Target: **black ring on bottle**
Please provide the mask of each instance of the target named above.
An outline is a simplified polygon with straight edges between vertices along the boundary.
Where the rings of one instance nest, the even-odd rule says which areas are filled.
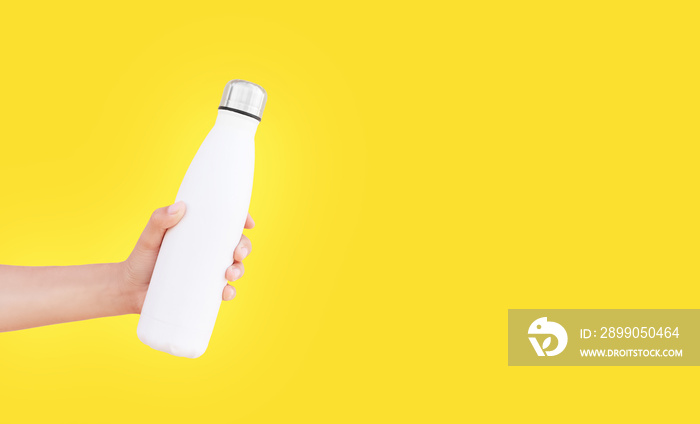
[[[261,118],[253,114],[238,109],[226,107],[225,106],[221,106],[217,109],[230,111],[234,112],[253,118],[261,122]]]

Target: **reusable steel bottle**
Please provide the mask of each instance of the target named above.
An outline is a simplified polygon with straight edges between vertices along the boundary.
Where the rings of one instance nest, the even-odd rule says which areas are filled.
[[[155,266],[138,324],[137,333],[140,340],[155,349],[177,356],[196,358],[204,353],[210,340],[222,299],[222,293],[226,284],[225,271],[232,261],[233,251],[241,236],[248,211],[253,182],[254,160],[254,136],[265,106],[267,94],[261,86],[242,80],[233,80],[226,84],[214,127],[202,143],[188,169],[179,189],[176,200],[183,200],[186,205],[185,215],[177,225],[166,232]]]

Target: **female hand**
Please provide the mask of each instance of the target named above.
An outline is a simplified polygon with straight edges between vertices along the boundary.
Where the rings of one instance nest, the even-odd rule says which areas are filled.
[[[184,216],[186,208],[184,202],[181,201],[167,207],[160,208],[154,211],[131,254],[126,261],[122,262],[123,276],[120,290],[125,293],[125,299],[131,299],[127,308],[133,313],[140,313],[164,235],[168,229],[175,226]],[[228,281],[234,281],[240,279],[244,274],[243,259],[250,254],[252,248],[251,241],[243,234],[234,251],[231,265],[225,270],[225,276]],[[222,295],[223,300],[232,300],[236,294],[235,288],[228,283],[224,288]],[[245,223],[245,229],[252,229],[255,224],[249,213]]]

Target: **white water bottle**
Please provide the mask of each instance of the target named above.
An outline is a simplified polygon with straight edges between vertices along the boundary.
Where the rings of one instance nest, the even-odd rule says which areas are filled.
[[[268,96],[261,86],[242,80],[233,80],[226,85],[215,125],[200,147],[189,167],[175,199],[186,203],[186,213],[177,225],[166,232],[155,266],[138,324],[137,333],[140,340],[152,348],[178,356],[193,358],[201,356],[207,348],[221,303],[223,290],[226,284],[225,271],[232,261],[234,250],[240,239],[247,216],[253,183],[254,157],[254,136]]]

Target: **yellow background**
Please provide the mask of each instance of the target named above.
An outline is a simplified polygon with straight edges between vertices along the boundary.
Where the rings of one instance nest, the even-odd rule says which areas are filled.
[[[695,412],[697,368],[508,368],[506,339],[507,308],[698,308],[700,187],[698,25],[698,9],[674,2],[278,2],[11,2],[0,11],[0,263],[23,265],[75,264],[124,260],[153,209],[171,203],[191,158],[213,123],[223,86],[231,78],[249,79],[266,87],[270,98],[256,138],[256,173],[251,212],[259,225],[249,232],[254,248],[234,302],[224,304],[207,354],[196,360],[176,358],[151,350],[136,339],[137,316],[117,317],[0,334],[0,422],[463,422],[476,419],[549,420],[666,419],[671,412]]]

